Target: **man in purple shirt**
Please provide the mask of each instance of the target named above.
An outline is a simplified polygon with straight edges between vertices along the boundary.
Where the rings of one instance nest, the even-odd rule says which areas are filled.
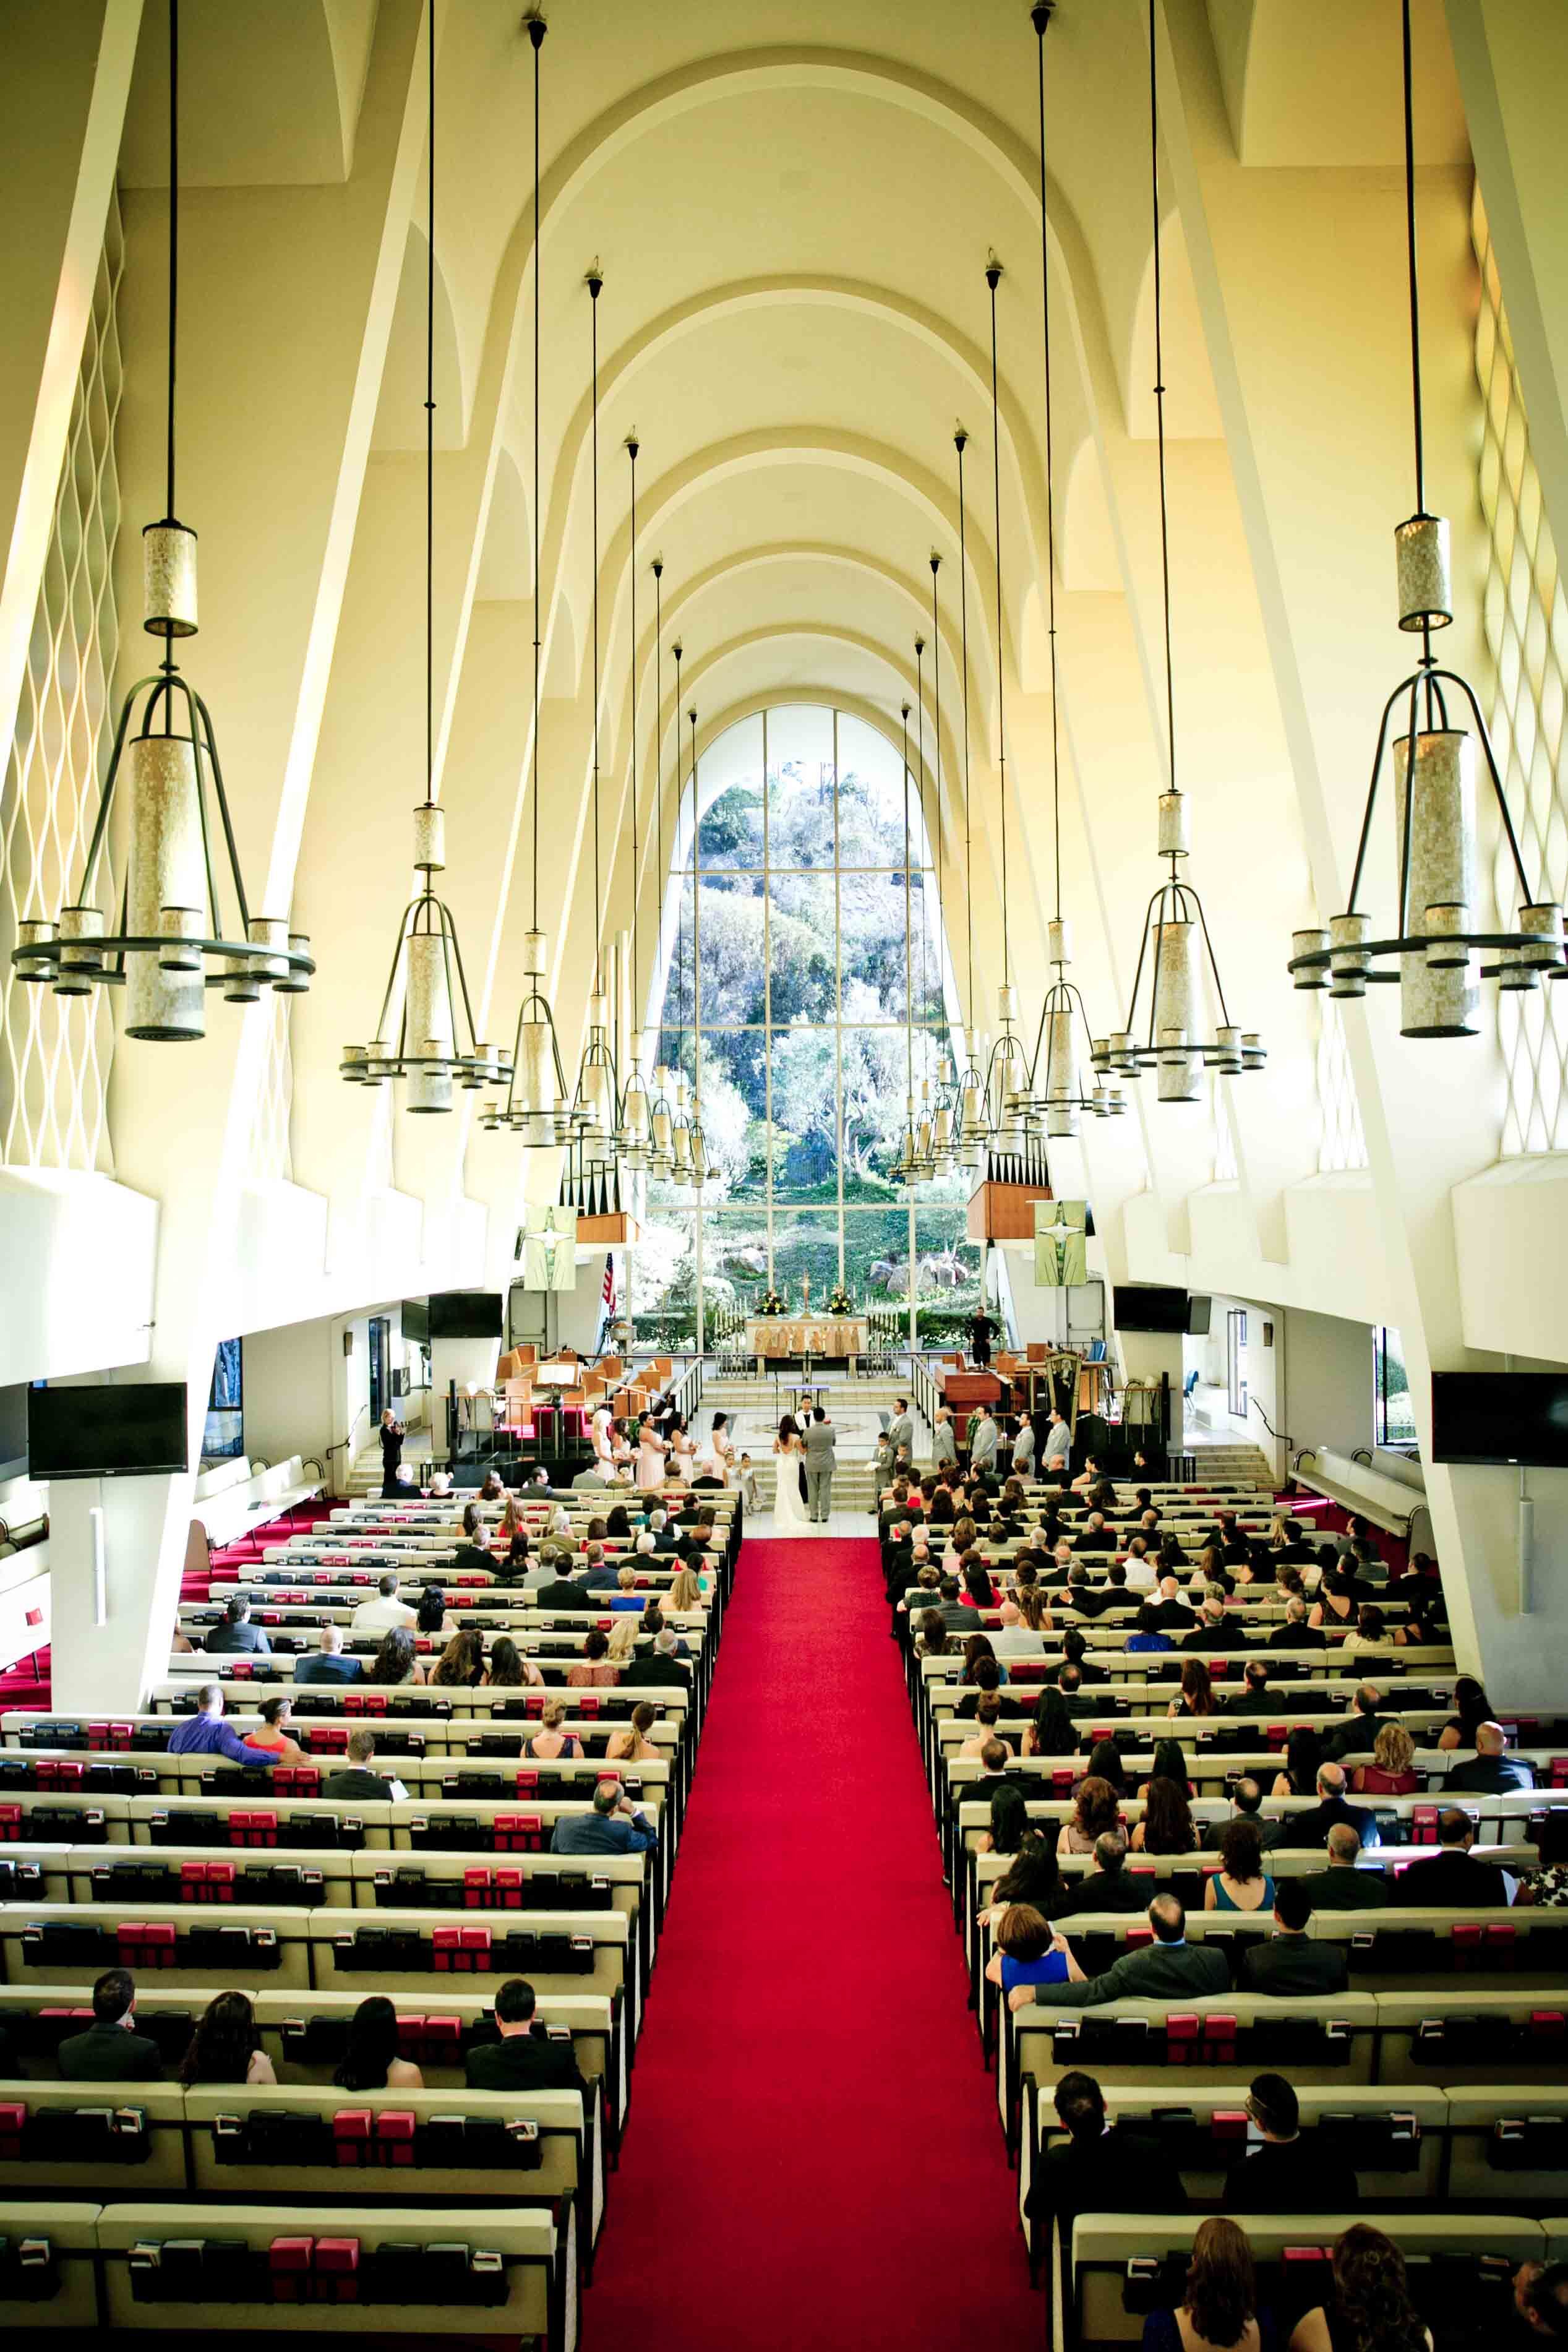
[[[220,1685],[208,1682],[198,1688],[198,1713],[179,1722],[169,1742],[170,1754],[217,1754],[236,1764],[274,1766],[278,1759],[271,1750],[253,1746],[238,1736],[224,1719],[224,1697]]]

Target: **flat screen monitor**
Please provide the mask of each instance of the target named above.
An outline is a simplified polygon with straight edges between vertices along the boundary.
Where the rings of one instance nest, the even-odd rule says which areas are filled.
[[[499,1339],[503,1331],[503,1303],[502,1294],[475,1291],[432,1295],[428,1309],[429,1339]]]
[[[1186,1333],[1191,1336],[1208,1336],[1211,1328],[1212,1299],[1209,1296],[1190,1295],[1187,1301]]]
[[[400,1328],[403,1340],[411,1344],[428,1345],[430,1335],[429,1302],[423,1299],[413,1300],[406,1299],[401,1303]]]
[[[1439,1463],[1568,1467],[1568,1374],[1433,1373],[1432,1378],[1433,1456]]]
[[[1188,1294],[1182,1288],[1148,1285],[1115,1286],[1113,1291],[1113,1322],[1119,1331],[1183,1335],[1187,1328]]]
[[[189,1466],[187,1389],[183,1382],[36,1388],[28,1391],[27,1435],[30,1475],[38,1480],[165,1475],[185,1471]]]

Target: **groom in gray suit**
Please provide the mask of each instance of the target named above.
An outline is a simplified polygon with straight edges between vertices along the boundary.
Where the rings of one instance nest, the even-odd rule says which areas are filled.
[[[826,1522],[831,1513],[832,1476],[836,1466],[835,1446],[837,1435],[822,1407],[817,1405],[804,1433],[804,1457],[809,1517],[813,1522]]]

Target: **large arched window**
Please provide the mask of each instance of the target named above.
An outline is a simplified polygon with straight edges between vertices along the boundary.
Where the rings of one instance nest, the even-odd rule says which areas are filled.
[[[856,716],[810,705],[773,708],[732,726],[702,754],[695,812],[687,755],[649,1015],[670,1068],[700,1075],[711,1177],[701,1210],[669,1185],[651,1185],[631,1276],[640,1339],[663,1344],[707,1344],[772,1283],[797,1305],[807,1281],[818,1303],[841,1282],[862,1308],[897,1307],[926,1343],[958,1327],[978,1297],[979,1251],[965,1238],[966,1176],[936,1179],[911,1202],[893,1181],[906,1091],[906,1013],[913,1008],[915,1081],[935,1081],[954,997],[918,774],[909,779],[909,922],[906,957],[904,770],[899,744]]]

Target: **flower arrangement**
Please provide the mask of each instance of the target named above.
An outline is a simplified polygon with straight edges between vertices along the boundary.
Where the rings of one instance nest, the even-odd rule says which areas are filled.
[[[759,1301],[756,1312],[759,1318],[781,1318],[788,1312],[785,1300],[777,1290],[769,1289]]]
[[[852,1316],[855,1311],[854,1303],[850,1294],[840,1285],[831,1294],[826,1303],[825,1312],[835,1318],[841,1318]]]

